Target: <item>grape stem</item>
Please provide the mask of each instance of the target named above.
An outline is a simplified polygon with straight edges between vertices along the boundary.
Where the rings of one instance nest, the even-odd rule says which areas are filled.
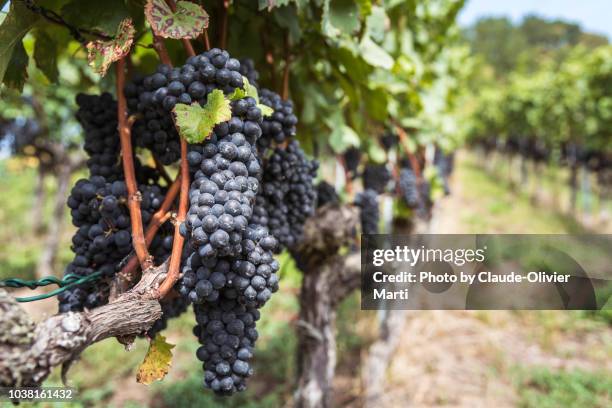
[[[181,148],[181,155],[180,172],[181,176],[180,189],[179,206],[178,215],[176,219],[173,243],[168,270],[167,276],[158,289],[157,298],[162,298],[169,293],[179,277],[179,270],[184,242],[184,238],[180,233],[180,225],[184,222],[186,215],[188,203],[188,194],[190,181],[188,165],[186,157],[187,155],[187,143],[184,138],[180,138]]]
[[[207,29],[205,29],[201,37],[206,50],[210,50],[211,46],[210,47],[210,42]]]
[[[220,0],[221,6],[221,24],[219,30],[219,42],[221,50],[226,48],[227,38],[228,14],[229,0]]]
[[[416,157],[410,150],[409,145],[408,135],[402,127],[395,123],[394,125],[395,129],[398,134],[401,144],[410,162],[411,167],[417,178],[419,181],[421,178],[421,171],[420,166]]]
[[[171,61],[167,51],[163,42],[163,39],[155,34],[156,33],[152,32],[153,36],[153,47],[157,53],[162,63],[171,66]]]
[[[128,120],[127,113],[127,104],[123,89],[125,81],[125,58],[121,58],[116,65],[116,80],[118,104],[117,110],[124,176],[128,194],[128,206],[130,214],[132,234],[132,240],[136,255],[143,271],[151,267],[153,261],[151,256],[149,255],[144,236],[140,205],[141,195],[138,190],[136,181],[131,140],[131,131]]]
[[[188,204],[188,198],[190,183],[189,171],[187,159],[187,143],[185,139],[179,136],[181,152],[180,171],[180,192],[178,212],[175,222],[175,228],[172,248],[167,276],[158,289],[157,294],[157,298],[161,299],[169,293],[179,277],[180,271],[180,265],[184,243],[184,238],[180,233],[180,226],[184,221],[186,216]],[[195,56],[195,52],[189,41],[183,41],[186,51],[189,56]],[[168,54],[162,42],[160,45],[160,57]],[[172,66],[171,61],[168,60],[167,64]],[[168,3],[171,8],[174,6]],[[173,0],[166,0],[171,2]]]
[[[172,181],[165,168],[156,155],[153,155],[153,158],[156,170],[160,173],[161,177],[165,180],[168,185],[172,184]]]

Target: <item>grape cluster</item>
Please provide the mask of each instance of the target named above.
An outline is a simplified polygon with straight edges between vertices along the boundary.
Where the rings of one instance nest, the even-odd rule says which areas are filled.
[[[306,218],[315,212],[316,192],[313,183],[319,163],[307,159],[298,142],[292,140],[296,133],[297,118],[293,111],[293,104],[270,90],[259,89],[259,100],[250,96],[231,102],[232,119],[215,126],[212,133],[201,143],[189,144],[187,158],[190,173],[189,210],[178,231],[187,239],[181,263],[181,277],[175,286],[180,296],[162,303],[163,316],[146,334],[152,337],[165,327],[167,319],[181,313],[189,302],[193,304],[197,323],[194,332],[202,345],[196,355],[204,363],[205,385],[222,396],[246,389],[246,380],[252,373],[250,361],[257,336],[255,323],[259,318],[259,310],[278,289],[279,264],[272,255],[286,246],[294,246],[300,238]],[[124,89],[130,114],[138,115],[132,129],[133,145],[148,149],[164,165],[174,164],[180,157],[180,139],[173,122],[172,111],[177,104],[206,103],[208,95],[215,89],[229,95],[245,85],[245,78],[256,88],[259,76],[251,60],[237,60],[223,50],[212,49],[188,59],[183,66],[173,68],[161,64],[152,75],[133,78]],[[79,260],[90,272],[99,270],[102,262],[108,265],[108,276],[114,275],[116,264],[131,251],[129,216],[123,207],[124,191],[95,191],[94,196],[89,195],[91,188],[80,183],[72,203],[75,219],[88,225],[97,225],[108,218],[112,227],[101,228],[104,236],[112,236],[112,253],[95,253],[96,259]],[[110,202],[109,194],[118,200],[118,212],[103,216],[98,207],[106,200]],[[152,246],[151,253],[156,255],[155,245],[161,248],[160,253],[169,253],[173,244],[162,236]],[[83,229],[84,238],[74,246],[77,251],[92,245],[89,230]],[[157,175],[135,162],[144,183]],[[107,142],[92,142],[91,154],[97,154]],[[264,118],[258,103],[272,108],[272,114]],[[128,235],[120,248],[114,239],[125,231]],[[143,202],[143,223],[150,217],[149,206]],[[115,129],[113,144],[115,158],[118,158],[118,139]],[[96,122],[90,128],[99,129],[103,124]],[[73,299],[67,294],[71,304],[82,304]],[[147,184],[139,188],[146,196]],[[91,291],[82,286],[87,297]],[[103,293],[97,303],[105,301]],[[121,182],[120,171],[116,182]],[[109,105],[108,111],[117,107]]]
[[[258,87],[259,74],[255,67],[253,60],[248,58],[238,60],[240,61],[240,67],[239,72],[245,77],[246,77],[250,84]]]
[[[388,151],[395,147],[398,144],[399,140],[398,136],[394,133],[390,131],[386,131],[380,139],[381,142],[386,151]]]
[[[365,167],[362,178],[363,179],[364,189],[368,190],[368,189],[376,191],[377,193],[382,194],[386,189],[388,185],[391,180],[391,173],[385,164],[378,164],[368,163]]]
[[[81,94],[76,95],[76,102],[79,107],[76,116],[84,131],[84,148],[89,157],[87,164],[91,176],[102,176],[109,182],[119,180],[122,176],[122,167],[119,159],[120,143],[117,127],[117,103],[109,93],[104,93],[100,95]]]
[[[250,362],[258,335],[255,324],[260,317],[260,313],[257,309],[242,304],[235,299],[222,296],[217,302],[193,305],[197,324],[194,329],[194,333],[202,345],[196,352],[196,356],[203,364],[205,372],[204,377],[205,385],[219,395],[229,395],[246,389],[246,379],[252,375],[253,371]]]
[[[434,156],[434,164],[442,180],[445,194],[448,195],[450,194],[449,178],[453,170],[453,154],[447,154],[440,149],[436,148]]]
[[[267,89],[261,89],[259,93],[260,103],[268,106],[274,110],[273,114],[269,117],[265,117],[262,124],[262,136],[258,141],[258,146],[262,154],[267,149],[271,147],[273,143],[280,144],[294,137],[296,133],[297,118],[293,112],[293,103],[289,100],[284,100],[277,94]]]
[[[234,256],[240,253],[242,240],[252,214],[252,206],[259,187],[259,179],[261,175],[261,169],[254,145],[261,134],[261,112],[255,105],[255,99],[245,98],[233,103],[234,117],[229,121],[216,126],[209,139],[199,146],[193,146],[188,154],[190,169],[196,169],[190,191],[190,206],[185,223],[181,230],[201,257],[205,259],[223,256]]]
[[[288,248],[292,247],[301,239],[303,232],[303,226],[307,218],[314,214],[316,202],[316,190],[313,183],[318,169],[318,162],[314,160],[309,160],[297,142],[292,140],[286,148],[276,148],[272,154],[267,160],[264,167],[262,189],[261,194],[265,200],[265,204],[268,214],[268,226],[272,235],[277,238],[281,245]]]
[[[418,180],[410,167],[405,167],[400,170],[400,175],[399,186],[402,197],[407,206],[415,210],[418,215],[423,218],[428,218],[431,214],[431,210],[433,206],[433,202],[431,198],[430,183],[426,180]]]
[[[360,149],[353,147],[349,147],[343,154],[344,162],[347,170],[351,179],[355,179],[358,175],[357,170],[361,160],[362,153]]]
[[[102,273],[105,278],[110,278],[115,274],[117,265],[132,251],[131,226],[127,204],[127,189],[124,181],[119,180],[109,183],[101,176],[93,176],[89,179],[79,179],[73,188],[67,202],[71,212],[72,223],[78,228],[72,239],[72,249],[75,254],[73,261],[67,266],[65,273],[80,276],[87,276],[97,271]],[[106,297],[95,286],[88,289],[82,287],[65,291],[60,296],[60,313],[72,310],[81,310],[85,307],[92,308],[104,302]],[[156,210],[160,207],[163,197],[163,192],[159,186],[141,185],[139,188],[142,196],[141,209],[143,223],[148,223]],[[168,234],[164,239],[160,234],[151,244],[151,254],[159,260],[170,252],[166,249],[172,244],[172,237]]]
[[[274,237],[270,236],[266,228],[252,224],[247,229],[240,254],[231,257],[203,258],[196,252],[192,252],[186,260],[183,269],[183,277],[179,284],[179,292],[195,304],[210,303],[215,303],[223,292],[229,298],[237,298],[243,303],[250,306],[259,307],[263,306],[274,292],[278,291],[278,279],[276,275],[280,264],[272,257],[272,252],[276,247],[277,243]]]
[[[411,208],[416,208],[419,206],[420,198],[418,186],[418,181],[415,174],[410,167],[405,167],[400,170],[399,181],[399,186],[402,197],[407,206]]]
[[[24,148],[33,144],[37,138],[43,133],[40,125],[36,120],[20,118],[12,119],[6,119],[0,116],[0,149],[4,150],[6,147],[13,154],[22,152]]]
[[[355,204],[360,208],[360,218],[362,229],[362,233],[367,234],[374,234],[378,233],[378,226],[380,218],[380,214],[378,198],[378,192],[371,189],[366,189],[365,191],[358,193],[355,200]]]
[[[419,204],[417,208],[417,214],[424,219],[428,219],[431,215],[431,211],[433,207],[433,202],[431,196],[431,184],[427,180],[423,180],[419,185],[418,189],[419,191]]]
[[[339,203],[340,199],[334,187],[330,184],[325,181],[321,181],[316,187],[317,195],[317,208],[321,207],[329,203]]]
[[[178,134],[174,126],[170,113],[177,103],[186,104],[197,102],[204,105],[208,94],[217,88],[230,95],[237,88],[242,88],[244,84],[241,72],[241,64],[237,59],[231,58],[227,51],[214,48],[199,55],[190,57],[182,67],[172,68],[166,64],[159,65],[155,73],[145,77],[136,77],[124,88],[130,112],[141,114],[142,119],[136,121],[132,131],[137,145],[150,149],[163,164],[170,164],[177,161],[180,157],[180,146]]]

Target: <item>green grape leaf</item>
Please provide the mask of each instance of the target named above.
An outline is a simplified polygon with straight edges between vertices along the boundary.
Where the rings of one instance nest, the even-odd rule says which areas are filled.
[[[325,119],[325,123],[331,130],[328,141],[330,146],[335,153],[341,153],[351,146],[356,147],[360,147],[360,142],[359,137],[353,128],[347,125],[345,121],[341,110],[337,110]]]
[[[37,68],[39,68],[50,81],[56,83],[59,77],[59,73],[57,63],[57,45],[53,38],[44,30],[37,30],[34,35],[36,39],[34,50],[34,55],[33,55]]]
[[[33,26],[38,21],[39,16],[27,9],[24,2],[16,1],[11,1],[9,11],[0,24],[0,80],[3,80],[12,59],[13,52],[18,44],[23,50],[23,45],[20,45],[24,36]]]
[[[369,143],[368,148],[368,157],[373,161],[376,163],[385,163],[386,159],[386,154],[382,147],[377,143],[375,142],[373,143]]]
[[[366,31],[369,36],[374,40],[380,42],[384,41],[385,30],[385,26],[387,23],[388,18],[385,12],[383,7],[377,6],[371,7],[370,13],[366,20]]]
[[[226,98],[221,90],[214,90],[208,95],[206,104],[202,107],[196,102],[190,105],[184,104],[177,104],[174,109],[177,127],[181,136],[186,139],[188,143],[200,143],[209,137],[215,125],[230,120],[232,115],[231,114],[230,100]]]
[[[247,97],[246,90],[243,88],[236,88],[228,97],[229,100],[231,101],[235,101]]]
[[[157,334],[150,344],[147,354],[139,367],[137,374],[137,382],[147,385],[151,384],[154,381],[162,380],[168,372],[172,359],[172,350],[175,346],[175,345],[168,343],[163,335]]]
[[[369,36],[365,36],[362,40],[359,46],[361,55],[364,60],[369,64],[373,66],[378,67],[389,70],[394,66],[394,60],[392,56],[380,46],[373,41]]]
[[[372,12],[373,5],[372,4],[372,0],[357,0],[357,4],[359,5],[359,11],[362,17],[365,17],[369,16]]]
[[[129,53],[134,39],[135,31],[132,21],[128,18],[121,22],[113,39],[109,40],[100,40],[92,41],[87,44],[88,56],[89,65],[97,72],[104,76],[112,63],[122,58]]]
[[[176,4],[176,10],[174,13],[164,0],[148,0],[145,9],[146,18],[156,35],[166,38],[180,39],[185,38],[189,39],[198,37],[209,24],[209,16],[202,7],[194,3],[187,1],[178,1]]]
[[[258,92],[256,88],[250,84],[247,78],[243,75],[243,88],[236,88],[228,97],[230,101],[235,101],[249,96],[254,97],[258,102]]]
[[[264,104],[259,103],[258,102],[257,107],[261,110],[262,116],[267,117],[271,116],[274,112],[274,110],[270,107]]]
[[[359,17],[359,6],[351,0],[324,0],[322,4],[323,6],[322,20],[321,21],[323,32],[327,37],[334,38],[341,34],[351,35],[359,29],[361,24]]]
[[[8,87],[13,88],[21,92],[28,77],[27,67],[29,59],[21,40],[16,46],[10,59],[9,65],[5,73],[4,82]]]

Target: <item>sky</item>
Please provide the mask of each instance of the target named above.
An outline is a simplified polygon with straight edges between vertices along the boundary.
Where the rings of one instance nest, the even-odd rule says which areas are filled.
[[[507,16],[516,21],[528,14],[536,14],[542,17],[553,18],[559,18],[580,24],[585,31],[603,34],[612,40],[612,0],[467,0],[467,3],[459,15],[459,24],[466,26],[485,16]]]

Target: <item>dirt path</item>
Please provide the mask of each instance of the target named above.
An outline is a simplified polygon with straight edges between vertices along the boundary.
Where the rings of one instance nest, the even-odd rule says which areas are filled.
[[[407,324],[389,370],[386,391],[380,407],[513,407],[519,405],[520,397],[514,383],[517,369],[534,366],[555,369],[612,370],[612,332],[609,326],[601,325],[595,328],[577,323],[577,316],[571,312],[532,312],[406,311]],[[476,192],[459,173],[453,182],[453,194],[439,202],[430,233],[461,233],[474,232],[474,225],[466,225],[466,220],[476,219],[487,210]]]

